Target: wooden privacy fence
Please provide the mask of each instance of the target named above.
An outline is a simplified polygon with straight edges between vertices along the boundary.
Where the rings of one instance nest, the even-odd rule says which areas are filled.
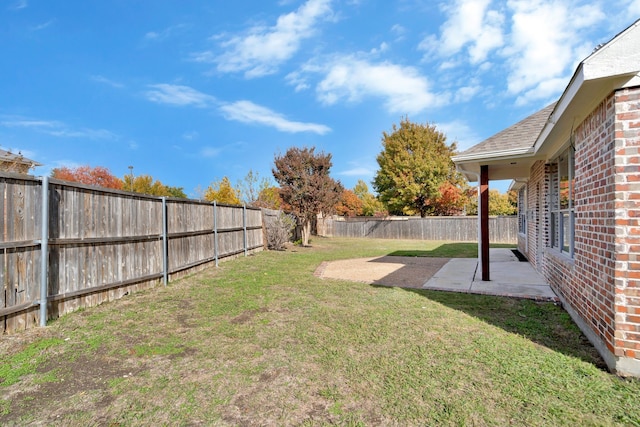
[[[263,248],[263,221],[260,209],[238,206],[220,205],[191,200],[155,197],[82,185],[58,180],[6,173],[0,173],[0,284],[0,315],[5,333],[25,329],[79,308],[93,306],[105,301],[116,299],[130,292],[159,284],[186,272],[234,255],[249,253]]]
[[[452,216],[450,217],[428,217],[424,218],[408,217],[396,217],[389,219],[368,218],[340,219],[333,217],[318,219],[318,232],[326,236],[364,238],[401,239],[436,240],[466,242],[478,242],[478,218],[474,216]],[[517,243],[517,233],[518,221],[516,216],[497,216],[489,218],[490,239],[491,243]]]

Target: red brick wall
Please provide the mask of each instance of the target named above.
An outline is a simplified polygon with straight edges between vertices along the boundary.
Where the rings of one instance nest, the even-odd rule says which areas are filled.
[[[640,140],[640,87],[618,91],[614,98],[616,119],[615,132],[615,230],[615,356],[640,359],[640,158],[639,154]]]
[[[614,104],[613,95],[603,101],[574,131],[575,159],[575,253],[573,259],[550,247],[550,216],[548,203],[552,166],[541,161],[534,164],[530,174],[528,202],[540,218],[529,222],[529,259],[544,276],[554,289],[582,318],[585,323],[612,353],[614,353],[614,277],[615,273],[614,194],[615,177],[614,158]]]
[[[614,288],[615,266],[615,204],[614,200],[615,180],[615,110],[614,97],[612,94],[602,102],[596,108],[575,130],[575,201],[575,263],[571,280],[565,287],[567,291],[567,300],[591,328],[602,340],[609,350],[614,354],[614,332],[615,292]]]
[[[551,166],[542,161],[535,163],[531,169],[528,185],[528,250],[526,254],[529,259],[593,334],[615,359],[608,358],[616,366],[611,366],[623,374],[639,375],[640,359],[640,86],[617,91],[606,98],[574,129],[575,163],[575,251],[573,259],[550,247],[548,233],[550,216],[547,204],[550,185]],[[524,251],[523,242],[519,242],[520,250]]]
[[[527,189],[527,231],[528,249],[525,245],[525,241],[519,241],[519,250],[526,255],[529,261],[534,267],[539,268],[542,260],[537,257],[541,254],[545,244],[545,220],[546,200],[545,161],[538,161],[532,167],[530,173],[530,178]]]

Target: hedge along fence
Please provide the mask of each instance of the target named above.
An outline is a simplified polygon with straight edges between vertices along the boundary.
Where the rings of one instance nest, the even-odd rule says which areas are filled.
[[[215,264],[222,258],[254,252],[263,249],[263,223],[261,210],[240,206],[220,205],[191,200],[155,197],[82,185],[58,180],[6,173],[0,173],[0,284],[0,318],[3,322],[3,333],[9,333],[28,328],[82,307],[88,307],[119,298],[130,292],[154,286],[191,271]]]
[[[436,240],[464,242],[478,242],[478,216],[451,216],[449,217],[432,217],[420,218],[416,217],[370,218],[359,218],[345,219],[333,217],[318,219],[318,233],[326,236],[364,238]],[[495,243],[517,243],[518,229],[518,220],[516,216],[497,216],[489,218],[490,242]]]

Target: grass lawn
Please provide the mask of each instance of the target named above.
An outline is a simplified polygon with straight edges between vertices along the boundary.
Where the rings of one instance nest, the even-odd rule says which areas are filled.
[[[640,425],[640,381],[619,378],[602,370],[602,360],[560,307],[553,304],[486,296],[384,287],[317,278],[312,274],[322,261],[392,254],[446,257],[475,256],[476,244],[381,240],[315,239],[311,248],[297,248],[284,252],[266,252],[230,261],[159,288],[132,294],[124,299],[64,316],[45,328],[2,338],[0,345],[0,425],[235,425],[525,425]]]

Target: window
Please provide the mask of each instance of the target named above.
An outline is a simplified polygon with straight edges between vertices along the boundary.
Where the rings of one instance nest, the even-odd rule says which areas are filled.
[[[573,257],[574,251],[574,210],[575,202],[574,151],[573,146],[566,151],[552,163],[551,168],[550,211],[551,215],[550,228],[550,246],[557,249],[561,252]]]
[[[526,196],[526,186],[523,186],[518,193],[518,227],[519,233],[523,234],[527,234],[527,226],[526,221],[527,223],[526,213],[527,209]]]

